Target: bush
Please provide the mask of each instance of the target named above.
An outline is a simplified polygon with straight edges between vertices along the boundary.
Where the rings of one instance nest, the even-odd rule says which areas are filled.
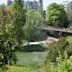
[[[4,26],[2,25],[0,25],[0,62],[1,66],[3,63],[3,65],[8,64],[12,64],[13,60],[15,62],[16,57],[14,51],[15,51],[13,46],[14,46],[16,42],[15,43],[15,39],[12,34],[13,29],[12,31],[13,28],[11,24],[8,24]]]
[[[72,54],[72,37],[70,36],[69,36],[65,39],[68,41],[69,45],[67,48],[67,52],[70,57]]]
[[[65,50],[63,57],[64,55],[64,59],[61,54],[60,56],[56,58],[56,64],[51,62],[46,65],[43,66],[41,70],[41,72],[72,72],[72,58],[70,59],[67,58],[67,52]]]
[[[8,68],[7,72],[39,72],[35,70],[31,67],[27,68],[28,67],[24,67],[12,66],[7,66]]]
[[[72,58],[71,60],[66,58],[68,57],[67,56],[65,52],[66,57],[65,55],[65,58],[58,57],[57,60],[57,66],[58,67],[54,68],[54,72],[72,72],[72,60],[71,62]]]
[[[59,56],[59,52],[58,54],[59,51],[62,56],[64,52],[64,51],[68,49],[66,48],[70,45],[69,44],[66,39],[67,38],[62,37],[58,40],[60,41],[53,44],[53,45],[49,47],[48,52],[46,57],[45,62],[56,62],[56,58]]]
[[[62,56],[63,56],[64,51],[66,50],[67,51],[68,59],[72,54],[72,37],[70,36],[66,37],[61,37],[59,38],[59,42],[54,43],[53,45],[49,47],[45,60],[45,62],[56,62],[56,58],[59,56],[59,52],[58,54],[59,51]]]
[[[72,72],[72,37],[70,36],[66,37],[62,37],[58,40],[60,41],[56,43],[53,44],[55,45],[50,46],[50,47],[45,57],[44,58],[44,63],[43,61],[41,68],[42,66],[41,72]]]

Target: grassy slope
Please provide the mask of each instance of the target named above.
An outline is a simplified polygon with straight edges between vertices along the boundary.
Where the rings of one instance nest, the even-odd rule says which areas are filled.
[[[32,52],[25,52],[21,50],[19,51],[20,50],[16,51],[16,55],[18,60],[16,65],[10,66],[8,66],[8,68],[7,72],[39,72],[40,66],[39,64],[42,60],[42,56],[45,55],[43,54],[47,52],[36,52],[38,51],[34,52],[36,51]],[[36,45],[38,46],[33,46],[29,47],[32,49],[43,48],[41,47],[46,48],[44,46],[40,46]]]
[[[8,66],[8,68],[7,72],[41,72],[37,69],[38,70],[31,68],[33,67],[27,67],[29,68],[25,67],[12,66]]]
[[[43,56],[44,52],[23,52],[17,51],[16,54],[18,59],[17,64],[13,66],[9,66],[8,68],[10,68],[6,71],[9,72],[39,72],[40,67],[39,64],[42,58],[42,54]]]

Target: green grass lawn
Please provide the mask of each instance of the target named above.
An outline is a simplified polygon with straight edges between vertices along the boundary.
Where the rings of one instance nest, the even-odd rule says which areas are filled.
[[[45,51],[38,52],[41,50],[38,48],[43,48],[41,49],[45,48],[45,47],[37,45],[38,46],[32,46],[28,47],[32,49],[30,49],[31,51],[33,48],[34,51],[32,52],[26,52],[23,50],[18,51],[20,50],[16,50],[15,55],[16,53],[17,59],[17,63],[15,65],[11,66],[9,66],[8,72],[39,72],[40,67],[40,63],[42,60],[43,55],[47,52]],[[39,51],[36,51],[34,50],[37,50],[37,47]]]
[[[16,54],[18,61],[17,60],[17,65],[36,65],[34,64],[38,65],[40,63],[42,56],[44,53],[45,52],[25,52],[17,51]]]
[[[40,68],[40,62],[42,61],[42,57],[44,53],[47,53],[45,52],[26,52],[20,51],[16,51],[16,55],[18,60],[17,59],[17,64],[14,66],[18,67],[22,67],[20,68],[25,67],[28,69],[32,69],[34,72],[38,72],[38,71]]]
[[[34,45],[36,46],[31,46],[28,48],[32,51],[33,49],[33,52],[25,52],[22,47],[22,50],[18,51],[20,50],[16,51],[17,60],[17,64],[15,65],[19,66],[32,67],[35,69],[41,68],[40,67],[40,65],[39,65],[42,60],[43,55],[47,52],[41,50],[46,48],[47,47],[40,45]],[[28,49],[27,46],[26,48]],[[39,51],[37,51],[38,49]],[[39,52],[40,50],[41,52]],[[42,49],[40,49],[40,48],[41,48]],[[35,52],[35,50],[36,50],[36,51]]]

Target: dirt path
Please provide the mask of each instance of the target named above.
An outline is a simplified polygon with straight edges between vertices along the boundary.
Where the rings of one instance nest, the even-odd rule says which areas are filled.
[[[44,44],[51,44],[55,42],[59,41],[59,39],[52,37],[48,37],[47,39],[43,41],[33,42],[29,42],[29,45],[33,45]],[[27,46],[28,44],[28,42],[27,42],[23,44],[23,46]]]

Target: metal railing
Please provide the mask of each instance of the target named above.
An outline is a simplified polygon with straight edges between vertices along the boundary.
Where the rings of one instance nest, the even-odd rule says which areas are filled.
[[[48,27],[37,27],[37,29],[42,30],[54,31],[59,32],[71,33],[72,33],[72,30],[70,30],[66,28],[60,28]]]

